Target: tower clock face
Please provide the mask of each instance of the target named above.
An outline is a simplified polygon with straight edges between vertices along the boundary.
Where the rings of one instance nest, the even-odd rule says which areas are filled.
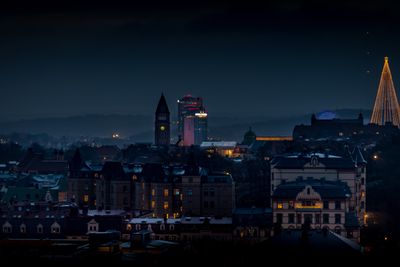
[[[161,127],[160,125],[160,130],[163,131],[167,130],[166,129],[166,127],[162,125]]]

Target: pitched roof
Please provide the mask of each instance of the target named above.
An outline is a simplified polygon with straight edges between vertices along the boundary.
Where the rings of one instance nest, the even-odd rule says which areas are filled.
[[[271,167],[279,169],[300,169],[304,167],[304,165],[311,162],[312,157],[316,156],[319,162],[324,165],[328,169],[355,169],[355,164],[351,158],[347,158],[331,155],[326,155],[319,153],[314,153],[312,154],[293,154],[281,156],[274,157],[271,162]]]
[[[105,162],[102,169],[102,173],[106,179],[117,180],[123,180],[127,178],[122,165],[121,162],[113,161],[108,161],[106,162]]]
[[[293,199],[296,198],[297,194],[304,190],[306,186],[310,186],[318,193],[319,193],[322,199],[330,199],[345,198],[350,196],[351,192],[349,188],[346,183],[339,181],[329,181],[313,179],[308,179],[306,180],[302,180],[291,182],[284,183],[278,186],[273,193],[273,198]]]
[[[355,163],[360,164],[366,164],[367,162],[364,158],[360,149],[357,145],[352,152],[352,157]]]
[[[157,106],[156,113],[156,114],[165,113],[169,114],[170,113],[168,107],[164,94],[161,94],[161,96]]]

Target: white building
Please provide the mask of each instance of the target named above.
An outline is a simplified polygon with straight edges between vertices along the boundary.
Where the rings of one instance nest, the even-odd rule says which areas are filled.
[[[359,239],[359,228],[364,223],[366,196],[366,163],[358,147],[353,153],[348,153],[348,157],[342,157],[318,153],[308,154],[292,154],[273,158],[271,162],[271,190],[273,214],[273,222],[281,225],[283,229],[292,229],[299,228],[308,221],[313,229],[327,228],[349,238]]]

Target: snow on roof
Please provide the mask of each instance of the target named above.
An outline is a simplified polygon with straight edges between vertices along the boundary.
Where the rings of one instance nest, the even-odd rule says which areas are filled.
[[[88,210],[88,216],[110,216],[121,215],[125,213],[125,211],[123,210],[92,210]]]
[[[184,224],[202,224],[207,219],[205,218],[209,219],[209,223],[212,224],[232,224],[232,218],[230,217],[215,218],[213,217],[182,217],[181,219],[181,223]]]
[[[131,225],[132,224],[160,224],[164,223],[164,219],[162,218],[134,218],[130,220]],[[180,219],[167,219],[167,224],[175,224],[180,222]]]
[[[201,143],[200,147],[204,148],[213,147],[225,147],[229,148],[234,147],[238,144],[237,143],[236,141],[206,141]]]
[[[306,158],[311,158],[313,156],[318,156],[320,158],[342,158],[339,156],[333,155],[321,153],[304,154],[300,154],[301,153],[297,154],[293,154],[285,157],[290,158],[297,158],[301,157]]]

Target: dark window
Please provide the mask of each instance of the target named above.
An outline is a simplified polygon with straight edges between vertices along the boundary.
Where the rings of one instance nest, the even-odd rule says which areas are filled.
[[[122,190],[124,193],[127,192],[127,186],[125,184],[123,187],[123,190]]]
[[[204,208],[208,208],[208,201],[204,201]]]
[[[294,209],[294,202],[293,201],[289,201],[288,208],[290,209]]]
[[[215,206],[214,201],[210,201],[209,203],[209,207],[212,208],[216,207]]]
[[[282,224],[283,219],[283,215],[281,213],[277,213],[277,222],[278,224]]]
[[[305,214],[304,217],[304,222],[307,223],[312,224],[312,214]]]
[[[335,224],[340,224],[341,222],[341,214],[335,214]]]
[[[323,214],[323,223],[325,224],[329,224],[329,214]]]
[[[363,200],[362,202],[361,200],[361,209],[364,209],[364,205],[365,205]]]
[[[321,220],[320,215],[321,214],[315,214],[315,222],[316,224],[320,224],[321,223],[320,218]]]
[[[335,201],[335,208],[336,210],[340,210],[341,208],[341,201]]]
[[[364,180],[366,179],[362,178],[361,181],[361,185],[364,185],[365,181]]]
[[[192,189],[188,189],[187,191],[187,195],[192,196],[193,194],[193,193]]]
[[[351,231],[347,231],[347,238],[353,238],[353,231],[349,230]]]
[[[323,201],[323,209],[329,209],[329,201]]]
[[[310,188],[307,188],[307,195],[311,194],[310,193]]]
[[[209,194],[210,196],[214,196],[215,195],[215,191],[214,188],[210,188],[209,190]]]
[[[301,214],[297,214],[297,224],[301,224],[302,222],[302,215]]]
[[[294,223],[294,219],[295,217],[294,213],[290,213],[288,216],[288,223]]]

